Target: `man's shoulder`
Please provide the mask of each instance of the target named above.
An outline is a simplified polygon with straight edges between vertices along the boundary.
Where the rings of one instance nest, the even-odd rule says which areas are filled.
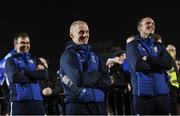
[[[127,46],[136,46],[140,43],[135,39],[130,38],[128,41],[129,41],[127,44]]]
[[[140,38],[138,34],[137,35],[133,35],[129,36],[126,40],[126,44],[137,44],[139,42]]]
[[[72,57],[72,59],[74,55],[75,56],[76,55],[76,51],[71,49],[66,49],[68,50],[64,50],[61,55],[60,59],[62,60],[63,59],[68,59]]]
[[[62,53],[61,57],[62,56],[65,55],[74,54],[78,51],[74,49],[65,49]]]
[[[17,54],[14,54],[10,56],[6,59],[8,60],[11,60],[17,57]]]
[[[131,36],[127,38],[126,41],[127,44],[131,42],[135,41],[135,36]]]
[[[8,57],[5,62],[5,66],[7,64],[9,64],[13,63],[15,58],[13,54],[12,56]]]

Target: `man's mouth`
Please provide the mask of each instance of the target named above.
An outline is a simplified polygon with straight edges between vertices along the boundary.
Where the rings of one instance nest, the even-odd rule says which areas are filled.
[[[147,27],[148,30],[153,31],[154,31],[154,28],[152,27]]]
[[[80,40],[84,40],[88,39],[88,37],[81,37]]]
[[[22,47],[21,46],[21,51],[26,51],[30,48],[28,47],[24,47],[26,46]]]

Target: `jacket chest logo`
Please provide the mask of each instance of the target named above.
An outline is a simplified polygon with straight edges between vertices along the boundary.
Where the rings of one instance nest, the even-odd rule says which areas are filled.
[[[91,60],[93,63],[97,63],[96,62],[95,56],[91,56]]]
[[[158,50],[157,46],[156,45],[153,49],[155,53],[156,52],[157,54]]]
[[[94,55],[91,55],[89,60],[88,58],[88,60],[94,63],[97,63],[96,59]],[[79,57],[81,57],[80,60],[80,62],[86,62],[86,59],[82,57],[78,54]]]
[[[29,62],[27,63],[34,64],[34,62],[32,59],[27,61]]]

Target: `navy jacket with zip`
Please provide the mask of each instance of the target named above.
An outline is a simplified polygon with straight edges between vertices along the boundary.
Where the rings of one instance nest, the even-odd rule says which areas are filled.
[[[63,75],[67,75],[69,79],[73,82],[73,84],[79,88],[84,88],[87,90],[84,95],[80,95],[80,93],[76,93],[71,87],[67,86],[63,83],[62,84],[64,89],[65,97],[65,102],[96,102],[100,101],[99,102],[104,100],[104,92],[103,92],[106,87],[110,85],[110,82],[109,75],[102,61],[99,57],[92,49],[90,45],[78,45],[73,42],[74,41],[69,41],[67,44],[66,48],[61,57],[60,62],[60,69],[65,74]]]
[[[127,57],[130,64],[131,78],[132,85],[133,89],[133,95],[144,96],[155,96],[159,95],[168,94],[169,92],[168,83],[167,85],[168,79],[168,77],[166,73],[166,70],[168,70],[172,68],[172,61],[173,61],[171,57],[164,46],[161,44],[163,43],[155,42],[153,37],[147,38],[141,38],[138,34],[133,41],[127,44],[127,49],[126,47],[127,53]],[[142,60],[143,56],[147,56],[147,61],[144,61]]]
[[[10,85],[9,84],[10,92],[10,101],[29,101],[38,100],[42,101],[41,89],[39,84],[39,80],[44,80],[47,76],[47,69],[43,70],[36,70],[37,65],[41,63],[40,62],[37,58],[31,56],[30,53],[16,53],[6,60],[5,71],[9,81]]]

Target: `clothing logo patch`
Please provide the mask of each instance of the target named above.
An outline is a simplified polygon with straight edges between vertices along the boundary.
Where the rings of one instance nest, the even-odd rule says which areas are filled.
[[[17,61],[20,65],[22,62],[23,61],[17,60]]]
[[[92,57],[92,62],[95,63],[96,63],[95,57],[94,56],[90,56]]]
[[[85,62],[85,60],[84,59],[80,59],[81,62]]]
[[[154,47],[154,52],[158,52],[158,48],[156,47]]]
[[[35,62],[32,60],[28,60],[28,62],[33,64]]]

